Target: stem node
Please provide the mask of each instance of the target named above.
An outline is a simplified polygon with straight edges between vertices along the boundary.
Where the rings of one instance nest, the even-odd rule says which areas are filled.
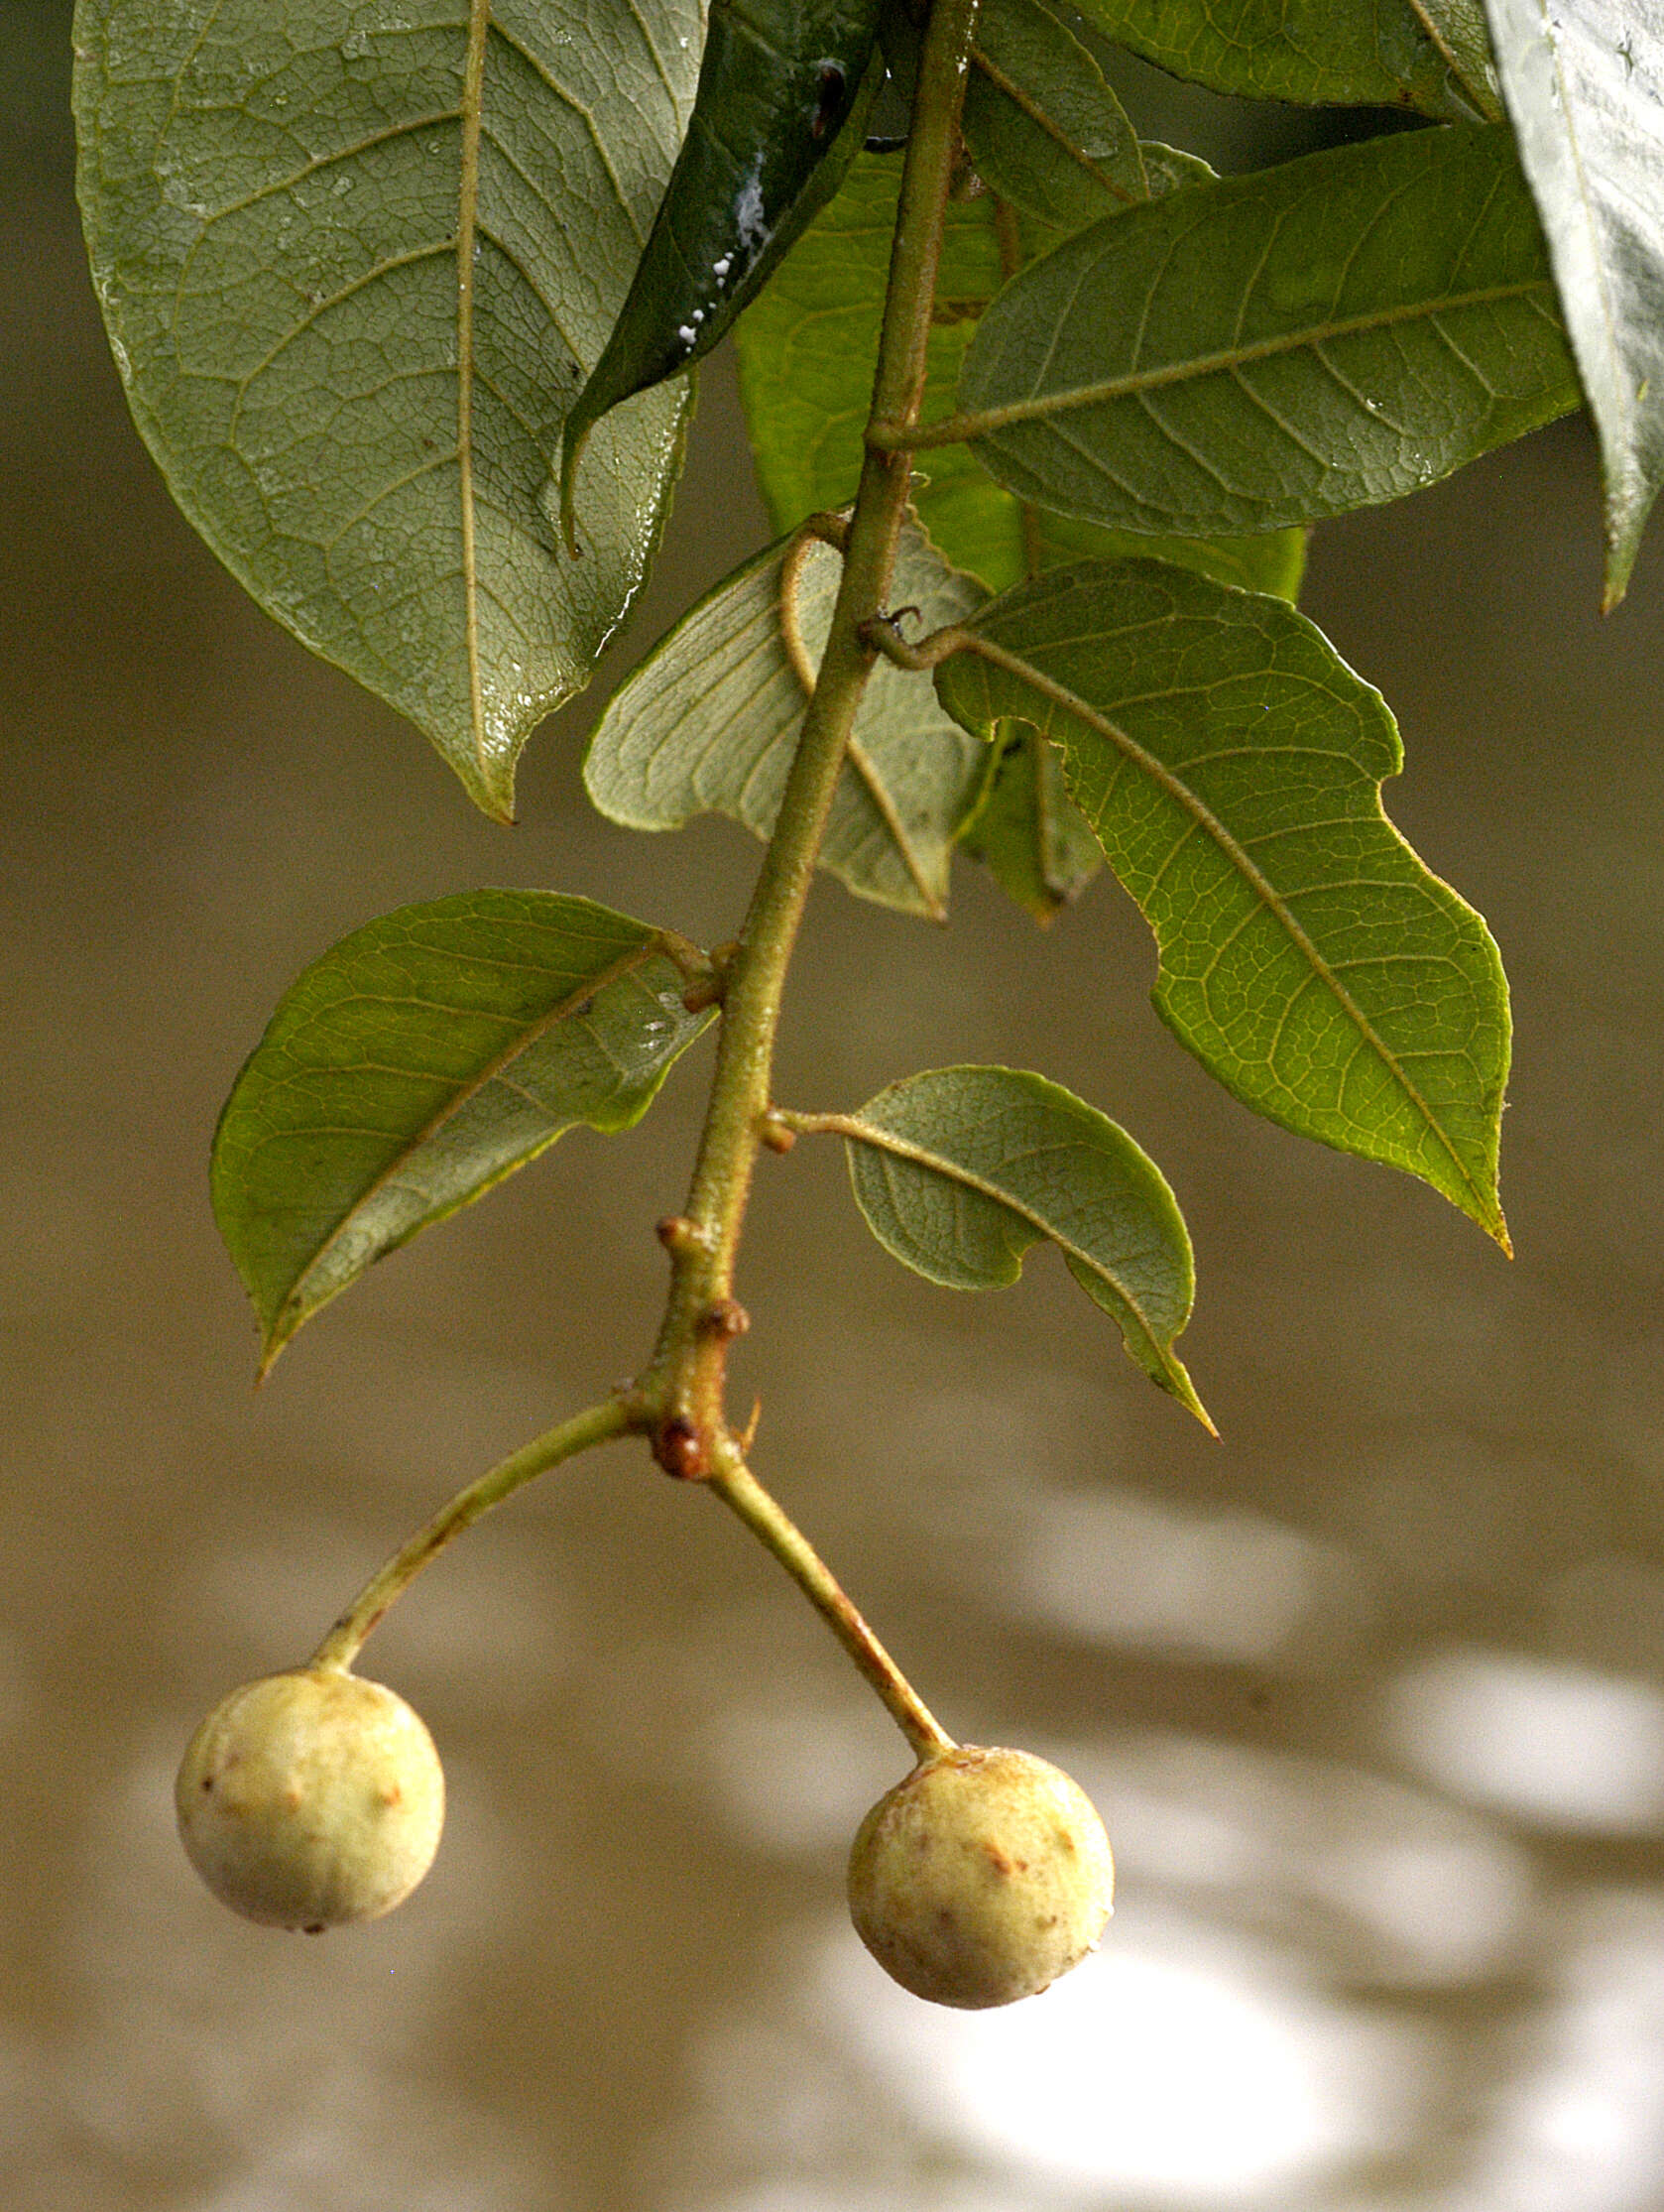
[[[683,1258],[689,1255],[709,1252],[710,1240],[708,1233],[685,1215],[667,1215],[655,1223],[655,1235],[662,1246],[674,1257]]]
[[[726,1343],[745,1333],[751,1326],[750,1315],[744,1306],[731,1297],[722,1297],[712,1302],[699,1317],[697,1325],[702,1333]]]
[[[789,1127],[771,1109],[760,1128],[760,1140],[765,1148],[782,1156],[790,1152],[796,1143],[796,1132]]]
[[[708,1456],[694,1420],[684,1412],[666,1416],[658,1425],[653,1436],[653,1455],[661,1469],[675,1480],[692,1481],[703,1479],[709,1473]]]

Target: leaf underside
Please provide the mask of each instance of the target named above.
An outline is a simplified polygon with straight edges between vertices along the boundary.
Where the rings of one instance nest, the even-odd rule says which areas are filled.
[[[1069,799],[1055,748],[1026,723],[1002,724],[996,743],[997,756],[976,810],[960,834],[965,851],[988,866],[1010,898],[1037,922],[1046,924],[1083,893],[1102,867],[1102,853],[1094,835]]]
[[[1135,204],[1151,195],[1143,157],[1131,125],[1097,62],[1044,0],[985,0],[980,8],[961,127],[977,173],[994,193],[1064,233],[1101,218],[1118,204]]]
[[[839,1118],[857,1204],[880,1243],[912,1271],[943,1287],[982,1291],[1016,1282],[1025,1250],[1043,1239],[1058,1246],[1072,1275],[1097,1304],[1119,1322],[1129,1355],[1212,1429],[1173,1344],[1192,1311],[1194,1269],[1188,1234],[1172,1192],[1153,1163],[1119,1126],[1063,1088],[1035,1074],[994,1066],[955,1066],[914,1075],[886,1089],[854,1116]]]
[[[643,578],[665,515],[689,395],[681,383],[632,403],[599,431],[586,489],[587,558],[563,558],[550,515],[549,478],[566,411],[612,327],[683,132],[698,64],[698,0],[636,0],[599,34],[582,0],[81,0],[76,17],[79,189],[96,287],[136,420],[183,512],[261,605],[298,638],[419,724],[487,812],[511,814],[515,759],[535,723],[581,685]]]
[[[1664,18],[1656,5],[1636,6],[1620,0],[1569,0],[1550,9],[1540,0],[1488,0],[1500,75],[1519,150],[1544,229],[1564,314],[1601,446],[1605,483],[1607,552],[1605,605],[1615,604],[1627,585],[1645,522],[1664,476]]]
[[[1422,1176],[1506,1246],[1495,1166],[1510,1034],[1506,987],[1496,949],[1481,918],[1425,867],[1380,811],[1379,783],[1402,763],[1396,728],[1380,696],[1349,671],[1314,627],[1277,600],[1233,591],[1163,564],[1131,561],[1057,571],[992,602],[971,625],[974,647],[941,663],[936,681],[944,706],[983,734],[1011,717],[1029,721],[1059,748],[1072,797],[1154,931],[1161,956],[1153,1003],[1180,1041],[1244,1103],[1296,1132]]]
[[[638,829],[676,829],[698,812],[723,812],[765,839],[772,831],[803,719],[807,688],[824,649],[843,563],[829,545],[773,545],[715,588],[625,680],[596,728],[585,763],[585,785],[594,803],[609,818]],[[988,749],[941,711],[928,677],[880,662],[867,682],[818,861],[859,897],[938,920],[945,914],[952,846],[988,779]],[[900,534],[892,589],[895,602],[913,604],[927,629],[962,620],[986,597],[978,584],[946,566],[915,523]],[[789,652],[781,615],[800,640],[800,662]]]
[[[960,415],[981,428],[971,448],[1016,495],[1105,526],[1183,536],[1269,529],[1402,496],[1576,406],[1580,397],[1533,209],[1505,129],[1475,127],[1398,134],[1308,157],[1266,172],[1200,184],[1083,231],[1022,272],[984,316],[960,376]]]
[[[218,1226],[261,1318],[265,1369],[304,1320],[388,1252],[480,1196],[578,1122],[609,1133],[633,1126],[651,1102],[670,1065],[712,1018],[683,1007],[688,982],[653,929],[585,900],[541,892],[483,890],[396,911],[348,936],[307,969],[286,996],[228,1099],[213,1146],[212,1196]]]
[[[797,246],[736,331],[743,397],[759,480],[777,529],[787,530],[808,514],[847,505],[857,486],[898,194],[899,161],[871,155],[858,161],[837,197]],[[1031,563],[1042,567],[1094,554],[1152,552],[1251,588],[1294,596],[1305,561],[1302,530],[1197,543],[1136,539],[1022,504],[995,483],[963,445],[919,455],[913,492],[921,521],[947,559],[996,590],[1018,580]],[[1024,910],[1044,922],[1082,891],[1099,867],[1099,849],[1062,791],[1056,767],[1027,730],[1013,729],[963,842]],[[948,205],[923,406],[926,416],[946,412],[978,320],[1004,282],[1003,237],[1011,227],[987,196]],[[1053,243],[1055,231],[1029,226],[1028,248]],[[1158,171],[1161,150],[1143,148],[1146,171]],[[1105,205],[1120,204],[1105,187],[1094,187]],[[896,590],[898,604],[917,595]]]
[[[901,171],[897,156],[868,156],[858,160],[839,194],[786,259],[771,288],[736,328],[736,342],[748,431],[764,495],[777,531],[788,530],[810,513],[847,506],[858,483]],[[1137,541],[1037,509],[1025,516],[1021,502],[992,480],[967,447],[959,444],[918,454],[914,498],[920,520],[945,557],[996,591],[1017,581],[1029,567],[1136,550],[1203,569],[1232,582],[1292,597],[1304,562],[1304,536],[1299,531],[1201,541]],[[945,414],[981,317],[1005,282],[999,211],[987,196],[949,204],[927,361],[923,417]],[[1032,250],[1055,244],[1056,231],[1024,232]]]
[[[1496,119],[1499,112],[1481,0],[1077,0],[1083,14],[1110,37],[1171,73],[1225,93],[1298,103],[1410,108],[1440,120]]]

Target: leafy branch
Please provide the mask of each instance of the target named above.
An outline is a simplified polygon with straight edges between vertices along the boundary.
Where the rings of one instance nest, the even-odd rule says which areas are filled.
[[[807,1540],[759,1483],[725,1408],[738,1254],[758,1153],[821,1133],[844,1140],[857,1204],[881,1245],[932,1283],[982,1290],[1014,1282],[1032,1245],[1050,1243],[1146,1374],[1213,1428],[1176,1349],[1195,1291],[1188,1232],[1160,1170],[1111,1119],[1035,1072],[963,1065],[902,1077],[857,1111],[792,1112],[772,1096],[781,997],[815,869],[893,910],[944,921],[955,851],[983,860],[1024,910],[1047,921],[1105,864],[1141,909],[1158,945],[1155,1011],[1228,1091],[1289,1130],[1420,1176],[1508,1248],[1496,1173],[1511,1018],[1499,956],[1483,920],[1408,847],[1380,806],[1403,751],[1388,707],[1294,606],[1313,524],[1408,493],[1587,401],[1606,479],[1607,603],[1622,594],[1664,459],[1664,36],[1584,0],[638,0],[599,40],[580,0],[418,23],[365,0],[347,37],[302,0],[79,0],[76,87],[91,267],[137,421],[187,516],[278,621],[418,722],[487,813],[510,816],[516,756],[536,719],[585,681],[648,570],[679,463],[694,362],[734,328],[751,439],[777,540],[705,596],[622,684],[594,729],[583,778],[599,810],[638,829],[722,811],[766,841],[751,907],[734,942],[706,952],[670,930],[556,892],[477,891],[404,910],[352,933],[298,979],[237,1081],[214,1143],[213,1203],[263,1326],[263,1372],[303,1322],[388,1252],[490,1190],[573,1126],[626,1130],[707,1027],[717,1036],[708,1104],[683,1211],[658,1223],[670,1277],[658,1338],[636,1379],[470,1483],[374,1576],[296,1678],[252,1703],[326,1730],[392,1694],[342,1683],[375,1622],[450,1539],[539,1472],[625,1434],[721,1497],[798,1581],[944,1788],[991,1757],[948,1739]],[[1104,73],[1104,37],[1204,84],[1256,97],[1406,108],[1428,123],[1231,178],[1140,136]],[[1020,1992],[1050,1977],[896,1964],[889,1930],[873,1946],[911,1988]],[[188,1757],[181,1822],[201,1842],[223,1748],[218,1715]],[[366,1912],[396,1901],[436,1835],[437,1768],[422,1766],[423,1829]],[[243,1868],[222,1894],[279,1918],[330,1885],[266,1888]],[[1046,1919],[1093,1934],[1109,1905],[1102,1837],[1087,1912]],[[883,99],[905,155],[862,149]]]

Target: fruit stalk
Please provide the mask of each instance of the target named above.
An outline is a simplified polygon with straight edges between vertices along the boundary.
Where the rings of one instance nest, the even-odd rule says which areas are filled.
[[[378,1569],[327,1633],[307,1663],[310,1668],[349,1668],[364,1643],[405,1588],[458,1535],[526,1483],[576,1453],[640,1427],[639,1415],[628,1398],[620,1395],[601,1402],[548,1430],[491,1468],[458,1493]]]
[[[816,1607],[903,1733],[920,1762],[958,1748],[926,1707],[828,1567],[787,1515],[742,1461],[721,1468],[710,1477],[710,1486],[775,1556]]]

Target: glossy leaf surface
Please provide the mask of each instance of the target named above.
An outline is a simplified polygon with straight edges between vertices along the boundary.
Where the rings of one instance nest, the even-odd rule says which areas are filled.
[[[959,402],[975,454],[1016,495],[1102,525],[1186,536],[1273,528],[1402,496],[1576,406],[1580,398],[1533,208],[1503,128],[1467,128],[1393,135],[1189,189],[1080,232],[1017,276],[984,315],[961,376]]]
[[[578,459],[595,423],[622,401],[683,369],[715,346],[818,208],[829,198],[861,143],[864,118],[883,71],[869,69],[876,44],[878,0],[713,0],[691,120],[620,316],[566,423],[561,467],[562,530],[572,540]]]
[[[213,1148],[212,1191],[217,1223],[261,1318],[267,1367],[299,1325],[375,1261],[491,1188],[577,1123],[612,1132],[639,1121],[673,1061],[712,1017],[684,1009],[689,978],[667,954],[659,932],[585,900],[540,892],[483,890],[401,910],[347,936],[305,972],[286,996],[228,1099]]]
[[[1495,118],[1499,112],[1481,0],[1078,0],[1083,14],[1115,40],[1174,74],[1226,93],[1303,103],[1407,107],[1439,119]]]
[[[1129,1356],[1211,1427],[1172,1343],[1189,1319],[1195,1276],[1188,1235],[1173,1194],[1153,1163],[1117,1124],[1061,1087],[1035,1074],[989,1066],[956,1066],[919,1074],[889,1087],[853,1116],[830,1118],[845,1140],[856,1202],[879,1241],[900,1262],[935,1284],[967,1290],[1002,1288],[1017,1281],[1024,1252],[1042,1239],[1057,1245],[1077,1282],[1119,1324]]]
[[[1664,11],[1655,0],[1568,0],[1549,9],[1541,0],[1488,0],[1500,73],[1521,156],[1545,231],[1564,315],[1601,445],[1605,483],[1607,544],[1606,605],[1616,602],[1626,586],[1645,521],[1664,477]]]
[[[1161,958],[1153,1002],[1175,1034],[1237,1098],[1293,1131],[1421,1175],[1504,1244],[1495,1166],[1510,1034],[1506,990],[1497,951],[1481,918],[1422,864],[1380,810],[1379,783],[1402,765],[1397,731],[1383,702],[1295,610],[1157,563],[1132,561],[1057,570],[991,603],[970,626],[975,647],[941,663],[936,684],[948,710],[983,734],[1011,717],[1030,721],[1058,746],[1072,796],[1154,931]]]
[[[185,514],[262,606],[300,639],[419,724],[488,812],[510,813],[517,753],[540,716],[583,684],[652,558],[679,456],[686,388],[649,395],[608,422],[591,464],[584,561],[560,556],[547,492],[565,412],[612,327],[668,175],[691,102],[700,36],[698,0],[643,0],[600,19],[573,0],[81,0],[76,19],[80,187],[95,283],[137,423]]]
[[[670,829],[703,812],[723,812],[765,838],[773,827],[803,717],[807,689],[824,648],[842,568],[838,553],[818,541],[792,548],[773,546],[706,596],[624,682],[595,731],[583,771],[591,799],[607,817],[637,829]],[[820,863],[860,897],[938,920],[945,912],[952,846],[989,773],[988,750],[942,711],[927,677],[880,662],[868,682],[820,853]],[[896,603],[914,603],[928,628],[963,619],[985,598],[979,586],[946,565],[917,527],[906,525],[900,539],[893,588]]]

